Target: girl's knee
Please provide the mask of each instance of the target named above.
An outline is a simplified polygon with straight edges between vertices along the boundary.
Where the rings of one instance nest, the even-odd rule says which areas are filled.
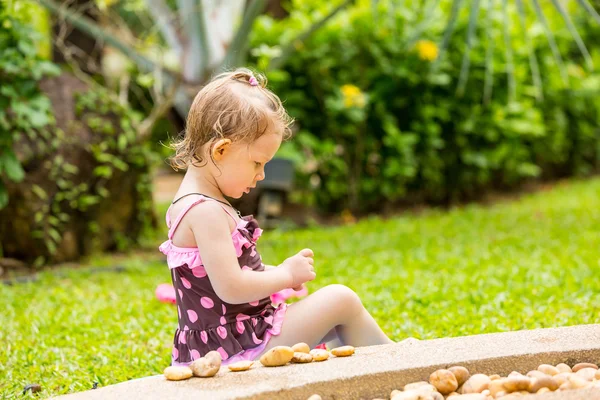
[[[328,297],[330,299],[341,306],[343,310],[347,311],[348,313],[355,314],[364,308],[359,296],[351,289],[345,285],[337,284],[333,284],[325,287],[324,289],[327,291]]]

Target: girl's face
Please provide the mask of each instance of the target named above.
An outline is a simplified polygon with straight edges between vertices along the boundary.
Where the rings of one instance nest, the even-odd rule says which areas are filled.
[[[226,145],[221,154],[216,155],[217,169],[213,164],[209,162],[214,171],[213,175],[222,193],[227,196],[233,198],[240,198],[244,193],[248,193],[257,183],[265,178],[264,167],[266,163],[272,159],[282,143],[282,136],[277,133],[268,133],[264,134],[252,143],[246,143],[236,142]],[[219,148],[216,152],[220,152]]]

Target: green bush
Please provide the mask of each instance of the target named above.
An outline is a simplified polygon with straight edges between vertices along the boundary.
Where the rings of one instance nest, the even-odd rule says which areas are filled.
[[[371,2],[363,1],[339,14],[305,42],[294,43],[297,51],[283,68],[268,73],[272,88],[280,95],[289,111],[297,120],[299,129],[293,141],[284,147],[281,154],[296,160],[305,200],[325,210],[348,208],[354,211],[366,211],[399,201],[423,201],[445,203],[474,198],[486,189],[515,187],[525,179],[583,174],[593,171],[598,155],[598,116],[600,100],[592,95],[600,88],[600,76],[583,70],[578,64],[581,60],[572,38],[555,13],[545,10],[562,54],[568,54],[567,68],[571,89],[565,89],[548,47],[544,31],[539,22],[528,25],[541,71],[544,102],[536,102],[524,36],[519,28],[516,11],[509,8],[511,45],[517,96],[510,99],[503,31],[503,13],[499,7],[490,13],[482,5],[470,55],[470,71],[463,96],[456,95],[468,26],[468,7],[463,8],[446,51],[438,56],[438,46],[448,19],[450,2],[445,2],[432,13],[418,9],[412,2],[403,2],[404,6],[380,1],[374,10]],[[278,22],[263,16],[253,31],[254,63],[262,71],[278,52],[330,6],[303,1],[293,3],[290,18]],[[494,75],[493,94],[489,103],[483,104],[486,69],[486,49],[494,43],[493,59]],[[586,25],[587,45],[598,42],[598,34]],[[599,64],[600,53],[594,48],[591,55]],[[534,15],[528,15],[527,22],[535,21]],[[489,40],[487,26],[493,26]]]
[[[39,39],[39,35],[31,28],[12,16],[9,11],[0,3],[0,209],[8,204],[8,196],[4,180],[19,182],[24,178],[24,171],[13,149],[13,144],[17,135],[22,134],[34,139],[38,130],[44,130],[48,126],[54,123],[50,101],[39,89],[38,82],[43,76],[54,76],[59,74],[59,68],[51,63],[42,59],[34,43],[34,39]]]

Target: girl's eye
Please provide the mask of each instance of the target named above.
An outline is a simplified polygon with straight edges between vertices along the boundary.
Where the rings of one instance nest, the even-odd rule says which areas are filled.
[[[263,164],[259,162],[255,162],[255,165],[259,167]]]

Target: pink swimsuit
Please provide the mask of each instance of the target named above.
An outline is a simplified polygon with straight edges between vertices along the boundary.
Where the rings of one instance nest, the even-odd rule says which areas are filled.
[[[173,285],[177,293],[178,327],[175,333],[172,354],[172,365],[185,365],[213,350],[217,351],[222,355],[224,365],[243,360],[254,360],[262,353],[272,335],[279,335],[285,314],[287,305],[282,302],[276,309],[271,302],[271,298],[267,297],[243,304],[230,304],[221,300],[216,294],[204,267],[197,247],[183,248],[173,245],[172,240],[174,233],[185,214],[194,206],[204,201],[215,201],[200,194],[197,200],[185,208],[172,224],[167,210],[166,222],[169,228],[168,239],[158,249],[167,256],[167,262],[171,272]],[[255,245],[262,232],[255,219],[250,216],[244,217],[238,222],[225,207],[222,208],[236,221],[236,227],[232,234],[232,238],[240,268],[244,270],[264,271],[265,267]]]

